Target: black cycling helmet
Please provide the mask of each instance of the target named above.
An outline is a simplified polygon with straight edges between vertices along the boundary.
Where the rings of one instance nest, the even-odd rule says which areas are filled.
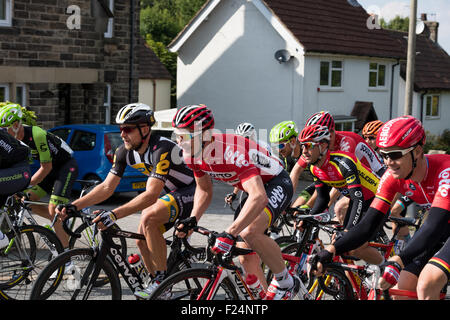
[[[116,119],[116,124],[147,124],[151,126],[155,123],[154,114],[152,110],[148,105],[141,103],[131,103],[133,104],[128,104],[121,108],[117,114]]]

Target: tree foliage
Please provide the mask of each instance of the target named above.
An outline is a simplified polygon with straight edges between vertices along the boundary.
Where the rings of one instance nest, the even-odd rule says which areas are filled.
[[[380,20],[380,24],[383,29],[387,29],[401,31],[408,32],[409,28],[409,17],[407,17],[403,18],[397,15],[395,18],[389,21],[385,21],[382,17]]]
[[[168,45],[184,27],[185,27],[207,0],[141,0],[140,32],[143,37],[149,46],[155,53],[167,69],[174,79],[176,79],[177,59],[177,54],[169,52],[167,48]],[[175,105],[176,95],[176,84],[172,83],[172,105]]]

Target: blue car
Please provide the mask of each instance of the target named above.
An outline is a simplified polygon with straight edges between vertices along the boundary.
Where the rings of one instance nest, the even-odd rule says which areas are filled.
[[[107,176],[112,165],[115,151],[123,142],[121,138],[119,129],[117,125],[87,124],[72,124],[55,127],[47,130],[60,137],[67,142],[74,152],[74,156],[78,163],[79,170],[78,179],[93,180],[103,181]],[[135,169],[127,166],[123,176],[115,192],[126,192],[135,191],[140,192],[145,190],[146,182],[148,177],[140,173]],[[78,191],[82,188],[79,183],[75,183],[73,189]]]

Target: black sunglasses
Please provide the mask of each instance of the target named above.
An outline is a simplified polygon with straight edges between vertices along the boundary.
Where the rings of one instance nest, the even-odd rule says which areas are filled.
[[[387,160],[388,159],[394,160],[394,161],[399,159],[403,157],[404,155],[408,153],[414,149],[414,147],[411,147],[406,149],[400,150],[396,150],[388,151],[380,150],[380,153],[383,158],[383,159]]]
[[[137,125],[135,126],[131,126],[119,127],[120,132],[123,132],[127,134],[131,133],[131,132],[140,127],[144,127],[143,126],[139,126]]]

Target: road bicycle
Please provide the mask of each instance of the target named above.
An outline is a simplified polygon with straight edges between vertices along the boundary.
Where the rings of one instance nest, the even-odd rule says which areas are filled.
[[[155,290],[150,297],[151,300],[257,300],[258,296],[251,290],[244,279],[244,273],[241,267],[235,264],[233,259],[241,255],[253,253],[252,249],[233,247],[229,253],[212,255],[211,248],[214,245],[217,232],[209,230],[203,227],[197,226],[192,230],[208,238],[207,254],[211,256],[212,263],[206,267],[194,268],[180,271],[165,279]],[[298,269],[293,268],[299,264],[299,259],[291,256],[287,256],[285,261],[293,267],[289,269],[293,276]],[[303,299],[309,299],[305,288],[302,285],[296,298]]]
[[[42,269],[55,257],[63,251],[63,247],[60,241],[54,232],[45,227],[33,224],[27,225],[23,223],[24,216],[17,215],[14,209],[13,197],[9,197],[4,206],[0,211],[0,222],[1,230],[10,240],[9,245],[0,250],[0,299],[9,300],[22,300],[27,298],[33,283]],[[31,215],[25,217],[33,223]]]
[[[333,297],[346,300],[366,300],[370,299],[370,289],[368,277],[373,273],[367,272],[368,269],[363,266],[359,266],[354,263],[360,259],[346,254],[335,257],[331,268],[327,265],[325,274],[317,278],[321,290]],[[415,220],[410,218],[401,218],[389,217],[388,220],[397,224],[398,227],[390,239],[389,243],[369,242],[368,245],[378,249],[383,255],[386,260],[393,255],[396,236],[401,227],[406,226],[417,229],[421,226],[416,224]],[[311,257],[310,261],[312,265],[316,264],[315,257]]]
[[[141,234],[120,230],[116,224],[98,233],[97,225],[92,223],[94,216],[79,211],[70,213],[70,216],[79,217],[84,216],[85,222],[93,226],[94,238],[99,234],[101,241],[91,243],[91,248],[75,248],[63,253],[50,262],[41,272],[35,282],[31,291],[30,300],[44,300],[48,299],[57,300],[118,300],[122,298],[122,288],[119,275],[121,275],[125,283],[132,292],[141,291],[149,280],[143,273],[138,273],[128,262],[127,258],[123,253],[120,246],[113,240],[118,238],[125,239],[134,239],[145,240],[145,237]],[[175,238],[170,243],[171,249],[168,259],[168,272],[175,272],[182,269],[191,268],[202,256],[204,249],[192,247],[187,240]],[[64,230],[73,235],[73,231],[64,223]],[[66,271],[67,265],[71,265],[70,270]]]

